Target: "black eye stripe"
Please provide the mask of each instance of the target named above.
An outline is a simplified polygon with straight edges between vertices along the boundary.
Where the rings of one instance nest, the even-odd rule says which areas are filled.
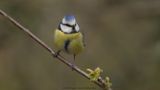
[[[64,32],[64,33],[69,34],[76,33],[80,32],[75,30],[77,28],[75,28],[77,24],[72,25],[60,23],[58,27],[59,30],[63,32],[62,28],[61,27],[60,25],[64,25],[72,28],[72,31],[69,33]]]
[[[75,31],[75,28],[76,24],[72,25],[66,24],[61,23],[61,24],[72,28],[73,31]]]
[[[72,28],[76,26],[76,24],[72,25],[60,23],[63,25],[70,27],[72,27]]]

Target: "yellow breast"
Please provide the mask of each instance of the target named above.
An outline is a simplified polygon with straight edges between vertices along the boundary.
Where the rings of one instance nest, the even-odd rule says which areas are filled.
[[[56,31],[55,29],[54,38],[54,44],[58,51],[59,50],[63,50],[69,53],[73,54],[77,54],[81,52],[83,50],[84,46],[83,41],[83,37],[81,33],[79,31],[78,33],[66,34],[57,29]],[[66,48],[63,47],[65,47],[65,43],[68,39],[70,41],[67,47],[67,51]]]

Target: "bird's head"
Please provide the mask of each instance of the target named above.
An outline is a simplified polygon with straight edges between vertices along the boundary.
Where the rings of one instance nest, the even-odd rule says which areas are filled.
[[[64,18],[62,20],[62,21],[59,26],[59,29],[63,32],[68,34],[73,33],[79,32],[79,26],[76,21],[75,17],[72,15],[68,15],[64,16]]]

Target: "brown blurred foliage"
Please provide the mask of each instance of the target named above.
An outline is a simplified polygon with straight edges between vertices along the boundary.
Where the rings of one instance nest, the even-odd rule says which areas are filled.
[[[110,75],[113,85],[113,90],[159,90],[160,76],[160,0],[0,0],[0,8],[6,12],[26,27],[32,30],[33,34],[34,33],[54,49],[53,44],[53,32],[64,15],[69,14],[74,14],[76,17],[81,29],[85,34],[86,49],[81,55],[77,56],[76,64],[84,70],[87,68],[92,68],[99,67],[104,69],[103,76]],[[100,89],[89,81],[79,75],[58,61],[54,60],[48,52],[32,40],[25,34],[13,25],[0,16],[0,90],[61,90],[66,89],[66,87],[84,88],[95,87],[91,89],[98,90]],[[71,59],[73,57],[64,54],[67,58]]]

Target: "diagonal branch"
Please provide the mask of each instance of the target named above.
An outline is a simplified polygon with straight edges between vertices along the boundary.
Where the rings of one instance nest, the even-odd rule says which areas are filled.
[[[1,15],[8,20],[17,27],[24,32],[29,36],[36,42],[48,51],[52,56],[66,65],[71,68],[78,73],[88,79],[90,79],[89,75],[78,67],[79,66],[72,65],[72,63],[71,63],[67,60],[61,56],[59,55],[57,56],[55,52],[46,44],[31,32],[30,31],[30,30],[26,28],[19,23],[11,17],[4,12],[5,11],[0,10],[0,15]],[[105,85],[104,79],[103,81],[100,77],[97,81],[94,81],[94,83],[100,87],[105,90],[109,90],[111,88],[106,88]]]

